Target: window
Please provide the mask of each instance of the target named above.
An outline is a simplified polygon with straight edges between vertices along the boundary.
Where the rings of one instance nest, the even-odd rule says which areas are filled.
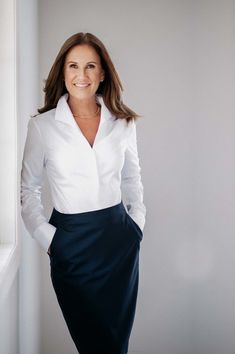
[[[15,0],[6,0],[0,2],[0,75],[1,79],[0,88],[0,108],[1,112],[0,137],[0,162],[1,166],[0,181],[0,277],[1,297],[7,288],[6,281],[9,285],[18,266],[19,250],[17,238],[17,152],[17,130],[16,107],[16,14],[16,7]],[[5,282],[3,287],[1,285]]]

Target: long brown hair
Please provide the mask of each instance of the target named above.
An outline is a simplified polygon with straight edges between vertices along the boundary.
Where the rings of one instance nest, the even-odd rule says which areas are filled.
[[[49,73],[48,77],[45,81],[45,86],[43,90],[45,94],[44,106],[38,110],[39,114],[46,112],[56,107],[61,96],[68,92],[64,82],[64,65],[66,56],[69,50],[76,45],[85,44],[92,46],[100,57],[101,65],[105,72],[105,78],[100,84],[96,92],[98,94],[102,95],[104,103],[113,115],[117,118],[126,119],[128,123],[131,119],[135,120],[141,116],[137,114],[122,102],[121,91],[124,90],[117,72],[111,59],[103,43],[93,34],[80,32],[73,35],[66,40],[62,46]]]

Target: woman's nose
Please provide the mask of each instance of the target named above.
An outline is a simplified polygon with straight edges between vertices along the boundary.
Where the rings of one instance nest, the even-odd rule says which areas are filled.
[[[77,76],[81,82],[84,78],[86,78],[87,77],[85,69],[80,69],[79,71],[78,69]]]

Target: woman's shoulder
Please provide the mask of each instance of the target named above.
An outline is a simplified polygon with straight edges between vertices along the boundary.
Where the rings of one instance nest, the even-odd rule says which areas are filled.
[[[42,113],[40,113],[36,115],[31,117],[30,120],[31,121],[33,121],[38,125],[42,127],[47,127],[51,122],[54,119],[55,115],[55,108],[54,108],[50,110]]]

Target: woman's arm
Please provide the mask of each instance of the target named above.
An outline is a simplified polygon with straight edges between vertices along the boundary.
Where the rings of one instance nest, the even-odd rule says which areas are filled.
[[[37,240],[42,248],[47,252],[54,235],[56,228],[48,222],[44,214],[44,210],[41,201],[41,189],[43,181],[44,155],[44,149],[39,129],[35,120],[35,118],[31,118],[28,123],[28,128],[23,157],[21,175],[21,214],[26,228],[32,237]]]
[[[144,227],[145,223],[146,212],[146,208],[143,202],[143,185],[141,179],[141,168],[139,163],[139,159],[137,146],[137,142],[136,125],[135,121],[132,121],[128,124],[131,124],[131,130],[130,134],[128,138],[128,145],[125,154],[125,158],[124,165],[122,169],[122,179],[121,184],[122,196],[123,200],[127,207],[129,215],[131,216],[138,225],[142,231]]]

